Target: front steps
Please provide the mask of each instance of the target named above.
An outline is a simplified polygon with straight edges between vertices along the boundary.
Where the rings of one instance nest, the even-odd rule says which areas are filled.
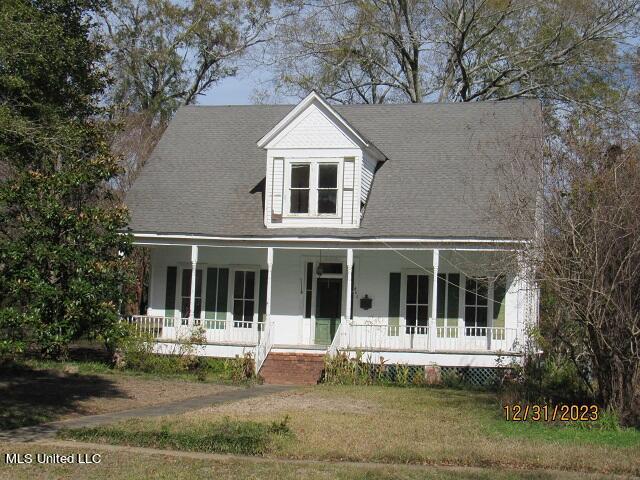
[[[324,368],[324,354],[288,352],[274,352],[270,352],[265,360],[259,373],[266,384],[290,385],[316,385],[321,379]]]

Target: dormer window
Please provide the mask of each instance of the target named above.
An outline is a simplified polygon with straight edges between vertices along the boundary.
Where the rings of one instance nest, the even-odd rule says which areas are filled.
[[[318,214],[337,214],[338,183],[338,164],[320,164],[318,174]]]
[[[358,228],[362,215],[362,205],[366,203],[377,164],[386,160],[386,156],[358,132],[332,107],[313,91],[256,143],[267,152],[264,207],[264,223],[267,228],[303,228],[312,227],[335,228]]]
[[[340,198],[339,191],[341,187],[339,179],[341,168],[339,159],[314,159],[307,162],[302,162],[294,159],[288,162],[288,210],[284,210],[291,216],[334,217],[338,215]]]
[[[301,214],[309,214],[310,176],[310,164],[291,164],[290,207],[290,213]]]

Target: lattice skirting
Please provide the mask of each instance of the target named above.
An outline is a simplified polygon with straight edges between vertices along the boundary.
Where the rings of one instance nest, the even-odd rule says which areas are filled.
[[[426,379],[428,383],[461,384],[477,387],[493,387],[508,373],[508,368],[484,367],[452,367],[424,366],[389,364],[383,366],[376,364],[368,364],[370,378],[390,383],[407,384],[415,384],[420,383]]]

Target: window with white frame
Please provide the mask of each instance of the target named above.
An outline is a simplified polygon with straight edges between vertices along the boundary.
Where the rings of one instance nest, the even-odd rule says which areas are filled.
[[[319,164],[318,169],[318,197],[317,208],[318,214],[337,214],[338,183],[338,164]]]
[[[182,269],[181,288],[181,315],[183,324],[187,323],[186,319],[190,318],[190,299],[191,291],[192,269]],[[197,319],[201,318],[202,304],[202,269],[196,269],[195,299],[194,306],[194,318]],[[199,320],[195,323],[199,325]]]
[[[311,164],[291,164],[290,185],[290,213],[299,214],[309,214],[310,181],[310,174]]]
[[[292,162],[289,167],[288,176],[289,180],[288,213],[292,215],[327,216],[337,215],[339,211],[340,195],[340,167],[338,162],[328,162],[321,159],[308,162]]]
[[[255,295],[256,275],[254,271],[246,271],[236,270],[234,274],[233,303],[233,318],[235,327],[246,328],[251,328],[255,309]]]
[[[429,313],[429,275],[422,275],[408,274],[406,277],[405,316],[406,328],[406,333],[413,334],[413,333],[426,334],[428,329]]]
[[[465,295],[465,334],[469,336],[482,336],[486,335],[486,331],[488,314],[488,283],[486,279],[471,278],[467,277],[465,286],[466,290]]]

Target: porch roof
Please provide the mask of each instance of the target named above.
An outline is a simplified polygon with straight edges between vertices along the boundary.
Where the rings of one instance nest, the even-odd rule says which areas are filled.
[[[504,144],[539,142],[541,137],[540,106],[536,100],[519,100],[502,102],[479,102],[467,104],[367,105],[335,106],[336,111],[382,150],[389,158],[377,171],[360,229],[290,228],[267,229],[263,223],[264,190],[266,154],[255,142],[292,109],[292,105],[184,107],[178,111],[128,195],[126,200],[131,212],[130,229],[139,232],[236,237],[431,238],[508,239],[508,232],[488,215],[498,185],[496,170],[505,157]]]

